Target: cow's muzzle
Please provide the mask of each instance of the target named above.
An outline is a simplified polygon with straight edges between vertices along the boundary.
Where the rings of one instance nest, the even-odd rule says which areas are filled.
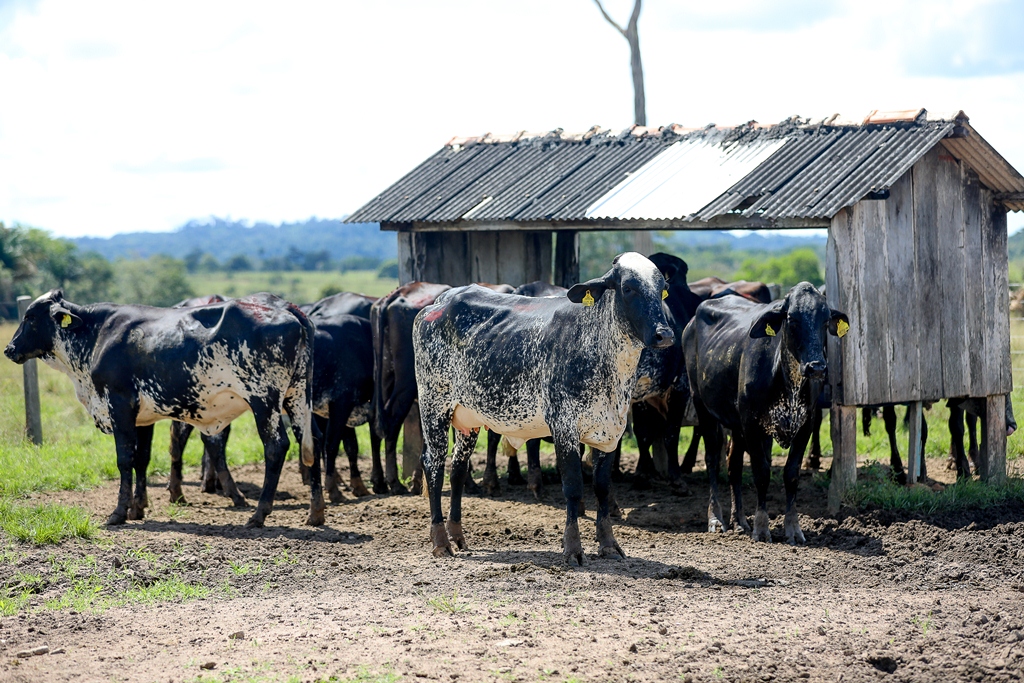
[[[10,344],[4,349],[4,354],[8,359],[17,364],[23,364],[26,359],[24,354],[21,354],[15,351],[14,346]]]
[[[804,377],[811,379],[822,379],[825,377],[827,370],[827,366],[825,362],[821,361],[812,361],[812,362],[801,364],[801,371]]]
[[[653,348],[666,348],[672,346],[675,341],[675,333],[671,328],[665,325],[659,325],[656,329],[651,341],[648,345]]]

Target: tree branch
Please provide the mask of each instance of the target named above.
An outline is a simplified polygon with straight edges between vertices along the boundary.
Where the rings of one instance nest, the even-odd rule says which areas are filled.
[[[627,37],[626,30],[613,20],[604,8],[600,0],[594,0],[604,18],[617,30],[625,37]],[[639,0],[637,0],[634,10],[634,14],[630,22],[634,22],[639,13]]]
[[[635,0],[634,8],[627,26],[627,30],[634,32],[636,31],[637,24],[641,9],[641,0]]]

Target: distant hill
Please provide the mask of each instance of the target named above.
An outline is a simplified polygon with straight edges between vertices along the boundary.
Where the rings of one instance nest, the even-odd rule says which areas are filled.
[[[94,251],[111,260],[118,258],[145,258],[158,254],[181,258],[196,250],[211,254],[221,262],[237,254],[260,260],[282,254],[293,248],[306,252],[326,250],[334,260],[355,256],[374,257],[378,259],[394,259],[398,251],[394,233],[380,231],[377,223],[343,225],[340,220],[312,218],[303,222],[274,225],[264,223],[248,224],[244,222],[211,218],[206,220],[192,220],[172,232],[139,232],[118,234],[108,238],[75,238],[71,240],[84,252]]]
[[[793,249],[808,247],[823,251],[826,241],[825,234],[808,236],[787,234],[783,232],[751,232],[745,235],[739,236],[723,231],[680,230],[659,233],[656,242],[672,251],[685,251],[695,248],[718,246],[741,251],[789,251]]]

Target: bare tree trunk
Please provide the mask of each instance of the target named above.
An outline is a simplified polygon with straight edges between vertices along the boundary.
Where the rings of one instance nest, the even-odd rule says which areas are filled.
[[[625,29],[616,23],[605,10],[600,0],[594,0],[603,16],[628,42],[631,55],[630,64],[634,90],[634,124],[646,127],[645,95],[642,64],[638,33],[638,21],[641,10],[641,0],[635,0],[633,9],[628,23]],[[645,255],[653,254],[653,233],[646,231],[635,231],[633,235],[634,250]]]

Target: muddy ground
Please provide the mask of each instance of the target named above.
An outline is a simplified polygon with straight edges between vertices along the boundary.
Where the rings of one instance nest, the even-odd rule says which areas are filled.
[[[326,527],[304,527],[307,499],[294,462],[288,462],[276,508],[264,530],[243,529],[251,510],[233,509],[226,498],[198,493],[193,472],[185,492],[193,504],[181,511],[170,507],[160,479],[152,481],[148,519],[103,531],[98,539],[39,549],[15,543],[0,571],[38,573],[45,579],[21,614],[0,618],[0,681],[416,680],[467,681],[717,681],[855,681],[1020,680],[1024,661],[1024,510],[1007,507],[922,518],[903,513],[845,510],[835,519],[825,514],[825,490],[805,471],[799,501],[807,545],[793,548],[783,543],[781,486],[775,478],[770,505],[775,543],[755,545],[743,534],[706,534],[706,477],[698,472],[688,479],[693,496],[679,497],[664,487],[641,493],[620,482],[615,491],[625,514],[614,529],[628,560],[598,560],[592,511],[580,524],[589,561],[583,569],[563,566],[559,545],[564,517],[558,485],[549,484],[545,499],[536,503],[524,487],[504,487],[501,498],[469,498],[463,519],[471,550],[441,561],[430,556],[426,498],[373,496],[330,506]],[[163,580],[176,579],[209,592],[202,600],[134,603],[97,612],[80,604],[55,610],[46,603],[97,584],[100,597]],[[114,506],[117,491],[113,483],[98,489],[40,496],[86,506],[100,522]],[[254,500],[262,480],[261,466],[234,472],[246,495]],[[19,659],[15,653],[44,644],[58,653]],[[928,470],[943,472],[937,460]]]

